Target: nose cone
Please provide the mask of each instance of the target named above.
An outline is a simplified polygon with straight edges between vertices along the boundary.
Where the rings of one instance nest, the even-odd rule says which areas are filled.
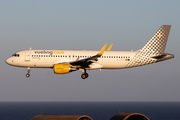
[[[12,58],[11,57],[7,59],[6,58],[6,63],[10,65],[13,65],[13,61],[14,62]]]
[[[8,59],[10,58],[6,59],[6,63],[9,64],[10,64],[10,59]]]

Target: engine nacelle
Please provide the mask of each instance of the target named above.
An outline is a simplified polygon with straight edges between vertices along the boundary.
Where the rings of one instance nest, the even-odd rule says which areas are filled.
[[[54,67],[54,73],[59,74],[64,74],[68,73],[72,71],[69,64],[55,64]]]

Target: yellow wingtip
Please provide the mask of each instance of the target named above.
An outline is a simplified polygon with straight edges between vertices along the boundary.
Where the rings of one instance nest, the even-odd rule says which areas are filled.
[[[99,53],[101,56],[103,54],[106,48],[107,44],[106,43]]]
[[[108,51],[110,51],[113,45],[112,43],[107,50]]]

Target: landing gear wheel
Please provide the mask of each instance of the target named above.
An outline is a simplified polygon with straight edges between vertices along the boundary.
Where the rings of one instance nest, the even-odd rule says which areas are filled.
[[[86,78],[88,78],[89,74],[88,76],[88,73],[85,73]]]
[[[89,75],[86,73],[82,74],[81,77],[82,79],[86,79]]]
[[[30,74],[26,74],[27,79],[29,76],[30,78]]]
[[[82,79],[85,79],[86,77],[85,73],[84,75],[83,73],[81,76]]]

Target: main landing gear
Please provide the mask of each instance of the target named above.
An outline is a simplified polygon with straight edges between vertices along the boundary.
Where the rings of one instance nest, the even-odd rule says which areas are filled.
[[[85,79],[89,76],[88,73],[83,73],[81,76],[82,79]]]
[[[83,79],[89,78],[87,77],[89,76],[88,73],[86,73],[86,69],[81,70],[83,71],[83,75],[82,73],[81,77]]]
[[[29,75],[30,71],[30,67],[27,68],[27,72],[26,76],[27,78],[30,77],[30,73]]]

